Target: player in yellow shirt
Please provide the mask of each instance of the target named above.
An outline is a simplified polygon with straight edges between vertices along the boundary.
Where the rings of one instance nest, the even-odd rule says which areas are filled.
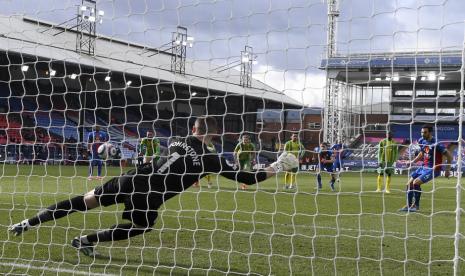
[[[382,188],[382,183],[384,179],[384,174],[386,174],[386,183],[385,192],[390,194],[391,175],[394,173],[395,165],[399,155],[399,146],[393,138],[392,130],[387,133],[387,138],[383,139],[379,144],[378,159],[378,171],[377,188],[376,192],[381,192]]]
[[[207,148],[210,152],[215,153],[217,153],[216,149],[213,143],[211,141],[207,146]],[[207,181],[207,187],[210,189],[212,186],[212,180],[211,182],[212,176],[209,174],[206,176],[205,177]],[[199,180],[192,185],[192,186],[196,188],[198,188],[200,187]]]
[[[147,131],[147,136],[141,140],[140,145],[140,152],[139,154],[143,156],[143,162],[144,164],[152,162],[153,158],[155,163],[160,157],[160,141],[155,136],[154,138],[154,133],[151,131]]]
[[[286,143],[284,147],[284,151],[292,154],[298,159],[300,159],[304,153],[304,149],[303,145],[299,142],[298,135],[297,133],[293,133],[291,136],[291,140],[287,142]],[[289,172],[286,172],[285,177],[285,189],[293,189],[295,184],[296,184],[296,174],[298,170],[298,168],[296,168]]]
[[[239,166],[240,170],[247,171],[251,171],[252,169],[252,161],[255,160],[256,153],[255,151],[255,147],[253,143],[251,143],[250,136],[246,134],[242,136],[242,141],[237,144],[234,150],[234,157],[235,161]],[[247,188],[248,187],[244,184],[240,184],[242,185],[240,186],[242,190],[246,190]]]

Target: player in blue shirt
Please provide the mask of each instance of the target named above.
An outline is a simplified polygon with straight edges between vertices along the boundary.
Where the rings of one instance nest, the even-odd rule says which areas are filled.
[[[334,161],[333,164],[333,175],[337,174],[337,178],[333,181],[330,184],[333,191],[334,191],[334,187],[335,181],[339,181],[341,170],[342,172],[342,160],[344,157],[345,152],[344,151],[344,146],[341,142],[336,142],[331,148]]]
[[[93,167],[97,165],[98,171],[97,179],[101,179],[101,174],[103,162],[102,161],[98,154],[98,147],[109,139],[105,132],[101,131],[99,126],[96,126],[94,131],[89,133],[87,139],[87,149],[90,155],[89,166],[89,180],[93,179]]]
[[[445,176],[449,178],[452,159],[451,154],[447,151],[443,144],[438,143],[433,136],[433,127],[429,125],[423,125],[421,131],[421,136],[423,137],[418,140],[418,144],[420,148],[420,151],[413,161],[406,163],[409,167],[422,159],[422,166],[413,172],[407,184],[407,205],[398,210],[404,212],[414,212],[418,211],[420,207],[421,189],[421,185],[439,176],[443,165],[445,165]],[[447,160],[447,164],[443,164],[443,155],[445,155]]]
[[[320,147],[318,152],[319,160],[319,170],[317,174],[317,177],[318,189],[322,189],[322,184],[321,171],[325,171],[329,173],[331,173],[331,177],[330,186],[332,191],[334,191],[334,188],[335,176],[333,173],[333,164],[334,160],[332,155],[332,151],[328,149],[328,144],[324,142],[320,144]]]

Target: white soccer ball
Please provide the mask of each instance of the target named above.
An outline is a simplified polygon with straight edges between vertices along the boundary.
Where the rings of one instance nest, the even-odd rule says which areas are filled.
[[[118,150],[115,146],[108,142],[105,142],[99,146],[97,152],[100,158],[102,159],[113,158],[117,157]]]

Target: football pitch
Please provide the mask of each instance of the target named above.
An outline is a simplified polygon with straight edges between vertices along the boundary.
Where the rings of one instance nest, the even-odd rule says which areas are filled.
[[[55,274],[192,275],[256,274],[289,275],[452,275],[453,271],[456,197],[456,178],[440,178],[424,186],[420,213],[409,214],[396,212],[406,203],[404,190],[407,175],[393,177],[391,194],[376,193],[376,175],[372,173],[349,172],[343,173],[336,192],[331,192],[328,185],[329,176],[323,175],[324,188],[316,193],[315,175],[308,172],[299,173],[297,191],[283,190],[284,176],[280,175],[243,191],[238,189],[239,185],[222,177],[213,177],[214,186],[208,190],[205,179],[201,180],[201,188],[191,188],[166,203],[159,211],[159,216],[153,231],[126,241],[99,244],[96,249],[100,256],[92,258],[80,254],[69,244],[72,238],[97,229],[107,228],[121,221],[122,205],[94,209],[86,214],[76,213],[55,222],[48,222],[16,238],[7,232],[8,225],[34,215],[38,210],[56,202],[93,189],[100,181],[86,181],[87,167],[51,166],[1,165],[0,170],[0,274]],[[107,178],[118,175],[123,171],[119,168],[107,167]],[[460,244],[460,258],[465,256],[463,239]],[[458,274],[464,271],[462,259]],[[460,223],[462,234],[465,223]]]

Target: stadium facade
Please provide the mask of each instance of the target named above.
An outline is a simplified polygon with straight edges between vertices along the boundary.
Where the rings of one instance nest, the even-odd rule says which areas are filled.
[[[125,147],[122,152],[129,158],[135,148],[132,142],[149,129],[155,128],[163,143],[167,137],[187,135],[193,117],[204,115],[217,115],[225,133],[225,140],[234,141],[241,132],[255,133],[257,129],[257,110],[262,109],[290,109],[301,108],[301,104],[277,90],[253,78],[250,87],[240,86],[240,72],[234,69],[215,71],[216,65],[204,60],[186,60],[185,74],[174,73],[171,69],[171,53],[150,47],[99,35],[96,36],[95,56],[76,52],[76,31],[48,22],[19,16],[0,17],[0,86],[1,126],[4,130],[0,137],[0,144],[35,144],[40,143],[48,145],[43,157],[49,159],[71,157],[67,147],[62,145],[84,142],[87,131],[94,125],[101,125],[109,132],[111,140],[121,142]],[[27,155],[37,155],[36,149],[27,151]],[[18,155],[17,146],[10,154]],[[80,153],[71,153],[75,159]],[[6,152],[3,157],[10,158]],[[51,148],[50,143],[57,144]]]
[[[337,85],[337,89],[345,95],[344,102],[340,105],[339,112],[340,120],[352,122],[345,125],[341,132],[344,140],[350,141],[354,149],[354,153],[346,165],[376,167],[375,145],[385,135],[387,126],[394,131],[394,135],[399,141],[407,144],[414,143],[420,136],[421,125],[430,124],[435,125],[435,136],[454,151],[454,143],[458,138],[459,130],[460,98],[461,82],[462,52],[456,51],[444,51],[442,52],[399,52],[356,54],[334,57],[322,60],[320,69],[327,70],[327,76]],[[374,105],[377,110],[380,104],[372,100],[374,94],[385,94],[377,99],[388,103],[388,110],[379,113],[388,113],[386,117],[379,116],[379,123],[372,113]],[[400,158],[408,158],[408,152],[406,148]],[[361,164],[363,158],[365,163]]]
[[[457,139],[458,132],[459,94],[461,87],[461,76],[460,71],[462,64],[462,52],[392,52],[390,53],[368,54],[357,54],[345,56],[340,56],[323,60],[321,64],[321,69],[328,70],[329,76],[343,85],[349,87],[357,87],[365,97],[369,93],[378,93],[383,90],[389,90],[389,122],[400,136],[419,138],[418,124],[430,123],[438,126],[438,136],[447,139]],[[364,125],[358,124],[357,128],[361,129]],[[368,107],[367,102],[362,102]]]

